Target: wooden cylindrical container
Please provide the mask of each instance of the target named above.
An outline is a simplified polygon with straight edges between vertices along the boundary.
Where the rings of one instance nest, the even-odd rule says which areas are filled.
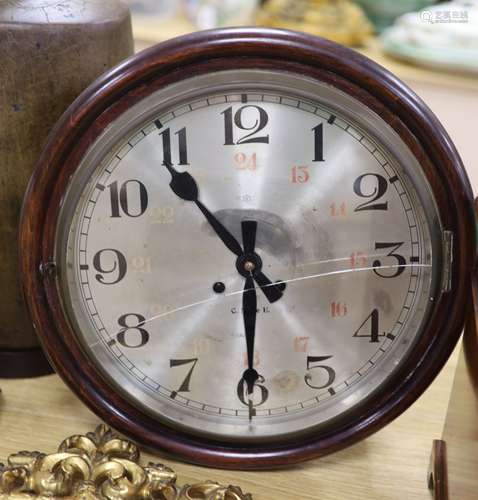
[[[133,53],[133,42],[130,15],[126,6],[117,0],[0,0],[0,263],[0,377],[36,376],[51,371],[43,355],[22,298],[18,280],[18,245],[17,230],[23,196],[34,165],[50,130],[61,115],[77,96],[99,75]]]

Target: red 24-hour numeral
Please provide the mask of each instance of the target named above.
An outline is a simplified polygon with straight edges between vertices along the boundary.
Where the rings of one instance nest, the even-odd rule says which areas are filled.
[[[298,353],[303,353],[308,352],[308,346],[310,337],[300,337],[298,336],[294,338],[294,351]]]
[[[260,365],[260,353],[256,350],[254,353],[254,366],[256,367]],[[246,367],[248,366],[248,356],[247,352],[244,352],[243,357],[244,363],[243,361],[244,367]]]
[[[330,313],[332,318],[337,318],[344,317],[348,314],[348,309],[346,304],[342,302],[335,302],[335,301],[330,304]]]
[[[330,206],[330,215],[333,217],[346,216],[347,214],[347,207],[345,201],[340,204],[333,202]]]
[[[292,169],[292,174],[291,179],[292,183],[297,184],[303,184],[308,182],[310,178],[310,175],[308,171],[308,166],[293,166]]]
[[[255,171],[257,168],[257,154],[253,152],[250,156],[244,153],[238,153],[234,155],[235,168],[240,170],[244,170]]]
[[[355,252],[351,254],[350,259],[350,266],[352,269],[363,268],[367,267],[367,259],[366,255],[362,252]]]

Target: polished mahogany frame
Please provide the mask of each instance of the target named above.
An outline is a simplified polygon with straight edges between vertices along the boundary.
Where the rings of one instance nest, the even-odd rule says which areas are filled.
[[[411,405],[430,384],[450,355],[462,331],[466,307],[470,293],[470,277],[475,255],[475,229],[471,188],[461,161],[450,139],[435,116],[409,88],[387,71],[362,55],[329,41],[299,33],[261,28],[206,31],[174,39],[137,54],[97,80],[74,102],[54,129],[40,159],[26,194],[20,234],[22,279],[25,295],[35,327],[57,371],[82,400],[108,424],[146,446],[165,451],[188,461],[216,467],[250,469],[269,468],[296,463],[335,451],[368,436],[389,422]],[[268,68],[290,71],[326,82],[353,96],[379,114],[400,136],[418,160],[433,190],[444,229],[454,232],[454,259],[452,267],[452,290],[437,301],[423,335],[400,369],[366,404],[355,409],[352,416],[333,429],[296,437],[294,441],[250,445],[223,443],[184,433],[152,418],[113,390],[83,351],[63,311],[54,268],[49,263],[53,260],[56,229],[62,198],[71,177],[85,152],[107,125],[139,100],[170,83],[195,75],[236,68]]]

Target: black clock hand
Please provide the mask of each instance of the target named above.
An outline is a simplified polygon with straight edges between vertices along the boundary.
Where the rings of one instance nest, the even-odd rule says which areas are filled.
[[[247,349],[248,367],[244,373],[243,378],[247,385],[247,389],[249,402],[249,419],[251,420],[254,413],[252,401],[254,386],[260,376],[254,368],[254,352],[255,330],[257,311],[257,296],[252,276],[252,272],[246,279],[243,295],[243,315],[246,339]],[[257,228],[257,221],[247,220],[242,222],[242,231],[244,251],[245,254],[253,254],[255,250],[255,244]]]
[[[250,277],[246,279],[243,295],[243,316],[245,331],[247,347],[248,368],[243,372],[243,378],[247,385],[248,394],[252,395],[255,384],[260,376],[254,368],[254,352],[255,330],[257,311],[257,297],[253,279],[254,278]]]
[[[243,245],[245,254],[253,254],[255,251],[255,247],[257,228],[258,224],[257,221],[251,220],[246,220],[241,222]]]
[[[198,207],[206,218],[209,223],[228,249],[238,257],[243,254],[242,248],[234,237],[209,211],[198,198],[199,192],[196,182],[192,176],[187,172],[178,172],[171,164],[163,163],[171,174],[172,178],[170,186],[174,193],[180,198],[186,201],[194,201]]]
[[[253,273],[253,277],[271,304],[281,298],[282,294],[281,290],[266,277],[262,271],[255,269]],[[244,251],[245,256],[255,254],[255,246],[257,227],[257,221],[247,220],[242,222],[242,231]]]
[[[255,280],[270,303],[272,303],[280,299],[283,294],[276,284],[272,283],[269,279],[263,272],[257,272],[253,275]]]
[[[187,172],[179,172],[169,163],[164,162],[163,164],[168,170],[172,177],[170,184],[172,191],[180,198],[186,201],[191,201],[196,203],[196,204],[227,248],[238,257],[242,256],[244,253],[241,246],[234,237],[220,222],[202,203],[199,199],[199,190],[195,179]],[[254,278],[267,298],[271,303],[279,300],[282,296],[281,290],[274,284],[261,272],[254,273]]]

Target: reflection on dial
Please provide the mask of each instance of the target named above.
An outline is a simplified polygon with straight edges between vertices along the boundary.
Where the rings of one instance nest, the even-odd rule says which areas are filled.
[[[196,432],[251,439],[282,435],[328,423],[368,397],[394,372],[416,340],[433,296],[432,231],[423,199],[428,193],[424,179],[414,178],[385,141],[369,131],[370,122],[360,124],[338,108],[292,92],[263,87],[245,91],[227,90],[183,98],[173,106],[165,104],[132,129],[127,121],[109,133],[117,139],[90,162],[90,173],[82,190],[68,194],[65,205],[73,208],[64,214],[67,237],[65,286],[72,304],[68,312],[84,346],[111,383],[153,415]],[[242,242],[241,224],[245,221],[257,221],[254,257],[241,260],[225,244],[192,198],[175,195],[170,167],[189,174],[197,185],[198,199],[237,242]],[[281,299],[272,302],[257,288],[254,349],[249,355],[244,326],[243,295],[248,272],[254,273],[259,266],[273,283],[283,282]],[[249,365],[257,371],[250,403],[247,381],[242,378]],[[395,149],[406,148],[396,139]]]

